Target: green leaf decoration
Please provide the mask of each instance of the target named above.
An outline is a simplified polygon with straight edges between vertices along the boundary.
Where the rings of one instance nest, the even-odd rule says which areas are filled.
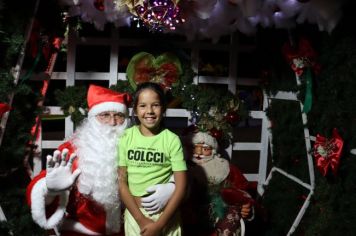
[[[126,71],[126,75],[131,86],[134,90],[138,84],[149,81],[158,83],[165,88],[170,88],[180,80],[178,80],[182,73],[182,67],[180,61],[174,54],[168,53],[164,53],[155,58],[151,53],[144,52],[140,52],[132,57],[127,67]]]

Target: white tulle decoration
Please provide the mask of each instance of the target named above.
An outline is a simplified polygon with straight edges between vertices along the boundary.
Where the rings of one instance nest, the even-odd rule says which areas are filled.
[[[314,0],[307,3],[301,4],[301,8],[300,13],[296,21],[299,23],[309,22],[307,23],[317,24],[320,31],[328,31],[329,33],[333,30],[341,16],[341,6],[344,1],[328,0]]]
[[[111,0],[104,0],[103,5],[104,3],[104,10],[102,11],[96,8],[94,4],[96,0],[60,0],[61,3],[69,6],[68,15],[71,16],[80,16],[83,21],[94,24],[95,28],[99,30],[103,30],[106,23],[110,22],[114,23],[116,27],[127,25],[129,25],[131,16],[128,11],[127,7],[122,5],[120,0],[116,0],[115,2]],[[117,5],[124,6],[119,8],[118,9]]]
[[[346,0],[311,0],[306,2],[302,2],[297,0],[179,0],[182,12],[184,10],[185,22],[177,27],[176,33],[185,35],[188,40],[206,38],[210,38],[216,41],[222,36],[237,30],[245,34],[253,34],[258,26],[266,27],[287,28],[295,27],[296,24],[308,23],[317,25],[320,31],[332,32],[342,15],[341,7]],[[129,25],[132,15],[127,6],[125,0],[103,0],[103,9],[99,10],[94,6],[95,0],[58,0],[63,4],[69,6],[68,16],[81,16],[82,20],[88,22],[93,23],[97,29],[103,30],[106,23],[110,22],[114,23],[116,27]]]
[[[210,17],[217,2],[217,0],[207,0],[203,1],[199,0],[194,0],[193,2],[192,0],[193,7],[194,5],[195,12],[198,18],[203,19],[207,19]]]
[[[262,1],[260,0],[242,0],[237,2],[237,3],[240,7],[243,15],[243,17],[247,17],[256,16],[258,13],[262,5]]]

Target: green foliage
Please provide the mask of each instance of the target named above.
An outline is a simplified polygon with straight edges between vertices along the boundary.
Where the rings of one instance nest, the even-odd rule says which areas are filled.
[[[32,221],[30,210],[28,206],[25,201],[25,191],[22,185],[20,189],[18,186],[13,186],[6,192],[1,191],[0,196],[0,200],[1,206],[6,215],[7,221],[5,222],[0,222],[0,235],[34,235],[32,236],[40,235],[44,235],[44,231]],[[14,180],[8,179],[10,182]]]
[[[2,70],[0,72],[0,102],[5,102],[5,103],[9,102],[9,94],[14,91],[14,87],[15,87],[13,82],[14,78],[12,77],[8,71]]]
[[[354,173],[340,173],[343,177],[332,180],[329,180],[317,173],[317,183],[312,204],[307,214],[303,225],[306,229],[306,235],[353,235],[356,229],[356,217],[354,213],[355,203],[356,205],[355,192],[355,184],[356,178]],[[352,170],[356,170],[356,162],[354,158],[347,158],[347,169]]]
[[[76,126],[87,116],[88,104],[87,106],[86,94],[87,92],[85,87],[83,86],[68,86],[64,91],[60,90],[56,90],[55,93],[56,100],[57,100],[59,105],[63,111],[65,116],[71,116],[71,120],[72,120],[75,126]]]
[[[302,120],[299,102],[294,102],[283,100],[273,100],[267,111],[267,115],[271,121],[272,125],[272,135],[273,139],[272,160],[274,166],[278,167],[302,180],[304,182],[309,183],[309,176],[307,158],[307,154],[305,146]],[[303,202],[301,198],[309,193],[305,188],[284,176],[274,172],[272,180],[264,194],[263,201],[263,205],[268,209],[269,225],[267,228],[266,235],[286,235],[294,220]]]
[[[115,91],[121,92],[125,92],[131,94],[131,96],[134,92],[134,90],[131,86],[128,80],[118,80],[116,85],[109,86],[111,87],[109,88]]]
[[[40,112],[36,108],[36,101],[38,97],[27,85],[23,85],[17,88],[12,106],[13,109],[10,113],[4,135],[3,140],[0,151],[1,161],[1,165],[0,170],[1,172],[12,169],[17,167],[22,166],[25,152],[26,146],[32,139],[30,132],[31,128],[35,121],[35,116]]]
[[[8,120],[5,129],[0,151],[0,204],[8,221],[0,223],[0,235],[44,235],[44,232],[32,222],[30,211],[25,202],[25,188],[29,181],[29,177],[23,166],[25,157],[29,150],[30,144],[34,137],[31,136],[30,132],[35,122],[35,117],[42,112],[37,108],[37,103],[41,97],[38,91],[25,82],[15,85],[13,77],[10,72],[17,62],[22,49],[26,29],[29,25],[33,13],[36,0],[22,1],[5,0],[0,2],[0,63],[1,67],[0,74],[0,102],[9,103],[9,95],[14,94],[13,101],[11,105],[12,109],[9,114]],[[49,10],[53,8],[47,8],[46,12],[50,15],[56,16]],[[54,0],[49,1],[41,1],[47,4],[54,3]],[[24,64],[22,69],[26,69],[25,62]],[[47,16],[47,23],[50,23]],[[31,58],[24,58],[27,59],[31,61]],[[44,31],[41,33],[48,33]]]
[[[319,57],[323,67],[315,92],[315,100],[312,110],[308,115],[309,125],[314,134],[318,134],[330,138],[333,127],[337,129],[344,141],[343,154],[341,158],[339,171],[337,176],[329,176],[326,178],[317,173],[315,195],[315,201],[310,213],[305,221],[308,226],[308,230],[306,235],[353,235],[356,229],[356,217],[354,213],[356,209],[356,161],[355,156],[350,154],[350,149],[356,148],[356,100],[354,94],[354,89],[356,85],[356,39],[354,35],[345,35],[340,33],[329,36],[325,36],[322,46],[322,53]]]
[[[247,113],[242,104],[236,96],[226,89],[218,87],[214,87],[192,84],[184,84],[179,87],[175,87],[172,91],[173,96],[178,97],[182,102],[182,107],[192,112],[193,116],[196,115],[197,119],[197,127],[202,131],[208,131],[214,128],[223,132],[223,140],[229,140],[231,139],[230,135],[232,131],[232,125],[225,120],[225,116],[227,113],[232,111],[238,113],[239,119],[243,119],[247,117]]]
[[[268,219],[268,225],[265,236],[285,236],[290,229],[291,226],[304,202],[305,197],[308,195],[308,191],[302,186],[287,178],[279,173],[275,172],[271,181],[267,188],[263,198],[263,205],[269,210],[267,215]]]
[[[271,121],[272,125],[273,147],[272,154],[273,152],[273,164],[296,176],[304,181],[308,182],[310,176],[304,171],[308,170],[306,158],[307,154],[305,146],[302,119],[299,102],[294,102],[283,100],[273,100],[270,106],[267,110],[267,115]]]
[[[24,157],[28,150],[29,141],[33,141],[33,137],[29,134],[34,123],[36,114],[39,112],[36,108],[36,101],[38,98],[38,94],[35,94],[29,86],[23,84],[15,89],[15,95],[14,99],[6,127],[0,151],[0,203],[8,222],[1,222],[0,227],[0,235],[10,235],[10,231],[14,235],[28,235],[28,231],[33,235],[41,235],[38,227],[35,226],[31,218],[30,211],[24,201],[24,196],[25,186],[28,184],[29,178],[23,169]],[[5,91],[0,92],[5,94]]]
[[[34,0],[32,0],[21,2],[21,7],[18,6],[19,3],[16,1],[9,0],[5,0],[1,2],[0,11],[0,48],[2,53],[0,55],[0,64],[5,68],[9,68],[14,65],[22,45],[24,41],[24,33],[31,16],[34,4]]]
[[[313,78],[313,104],[311,110],[308,114],[308,127],[312,136],[319,134],[330,139],[334,127],[338,130],[344,142],[344,146],[337,175],[330,173],[323,177],[315,167],[315,190],[308,209],[297,229],[296,235],[316,236],[323,235],[354,235],[356,228],[356,217],[354,213],[356,209],[356,159],[354,155],[350,154],[350,150],[356,148],[356,102],[354,89],[356,88],[356,41],[355,32],[346,27],[345,21],[331,34],[320,34],[320,40],[316,43],[319,47],[319,56],[318,61],[321,65],[321,73]],[[267,113],[273,124],[272,130],[273,136],[273,164],[306,181],[308,170],[302,162],[305,162],[306,153],[304,149],[299,149],[304,141],[301,133],[302,125],[295,119],[300,116],[297,108],[293,109],[288,108],[286,102],[273,102]],[[274,177],[268,188],[263,203],[270,213],[270,226],[266,235],[285,235],[287,230],[292,224],[291,220],[286,221],[285,215],[296,216],[296,212],[292,212],[290,208],[295,207],[298,201],[289,201],[283,198],[289,198],[292,192],[283,188],[283,182],[279,179],[274,181]],[[298,88],[300,96],[304,94],[305,82],[302,77],[302,86]],[[274,87],[268,91],[283,90],[275,83],[267,84]],[[293,157],[299,157],[302,161],[294,162]],[[288,202],[288,206],[281,205]]]

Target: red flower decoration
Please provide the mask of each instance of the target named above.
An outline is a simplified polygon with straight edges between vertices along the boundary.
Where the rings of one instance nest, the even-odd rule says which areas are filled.
[[[335,176],[337,173],[343,146],[343,141],[339,135],[336,129],[334,129],[332,138],[328,139],[318,134],[314,145],[313,152],[317,167],[324,177],[326,176],[330,168]]]
[[[302,75],[306,67],[311,67],[316,75],[320,72],[320,64],[316,63],[316,60],[317,54],[313,48],[308,40],[304,38],[300,38],[298,45],[294,47],[287,43],[283,45],[282,50],[284,56],[288,63],[290,63],[292,69],[298,76]]]

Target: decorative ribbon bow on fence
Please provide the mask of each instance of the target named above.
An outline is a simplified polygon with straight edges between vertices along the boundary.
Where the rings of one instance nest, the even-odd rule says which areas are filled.
[[[310,111],[312,104],[312,71],[317,75],[320,71],[320,64],[316,63],[316,59],[317,55],[315,51],[308,40],[304,38],[300,38],[298,45],[294,46],[294,47],[289,43],[284,44],[282,50],[284,56],[287,61],[297,76],[303,75],[305,70],[306,82],[306,91],[303,109],[303,112],[307,113]]]
[[[317,167],[323,176],[326,176],[330,168],[333,173],[336,176],[339,164],[343,146],[344,141],[343,141],[338,132],[336,128],[333,131],[332,139],[328,139],[318,134],[315,141],[313,153],[316,163]]]

